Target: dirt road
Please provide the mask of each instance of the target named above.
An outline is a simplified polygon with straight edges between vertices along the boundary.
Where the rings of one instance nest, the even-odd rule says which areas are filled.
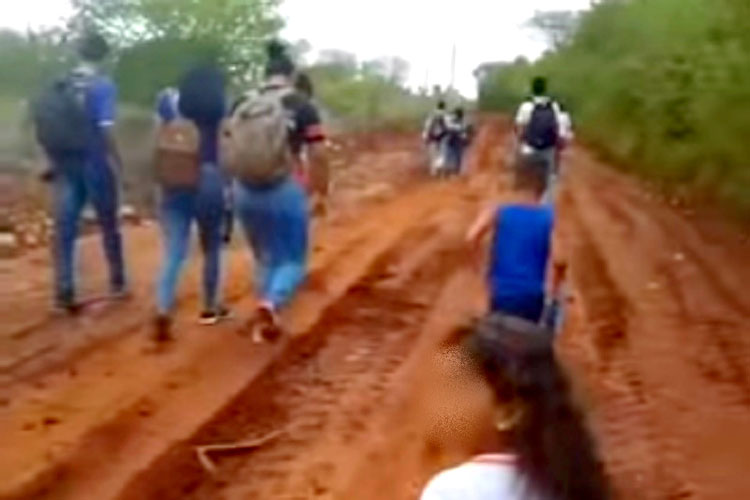
[[[435,471],[467,458],[473,446],[460,430],[465,417],[452,382],[463,373],[443,341],[453,326],[482,308],[482,284],[467,262],[462,240],[467,223],[487,200],[504,196],[507,177],[502,125],[491,121],[481,132],[471,158],[472,176],[467,180],[439,184],[422,178],[420,153],[412,139],[392,136],[357,154],[339,173],[330,217],[316,222],[311,278],[287,316],[291,338],[275,347],[255,346],[236,334],[238,321],[207,330],[193,325],[198,306],[198,267],[192,266],[182,285],[178,342],[171,351],[157,355],[146,348],[151,286],[161,256],[155,226],[133,228],[128,235],[135,293],[132,303],[100,309],[74,320],[46,317],[46,257],[32,254],[3,271],[12,285],[0,298],[0,372],[1,498],[100,499],[238,498],[301,499],[411,499]],[[750,297],[740,286],[750,279],[748,240],[735,228],[713,220],[689,217],[578,149],[568,158],[569,171],[559,202],[560,221],[571,260],[574,303],[561,346],[621,497],[644,499],[750,499],[750,479],[744,474],[750,455]],[[227,297],[240,318],[251,310],[248,258],[238,241],[228,256]],[[194,446],[252,439],[276,431],[277,437],[254,451],[216,458],[216,474],[207,473],[196,458]],[[96,240],[83,244],[89,290],[105,280],[96,265]]]

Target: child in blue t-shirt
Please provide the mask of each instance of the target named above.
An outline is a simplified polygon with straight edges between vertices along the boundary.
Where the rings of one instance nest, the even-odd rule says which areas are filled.
[[[537,323],[541,321],[545,311],[548,271],[552,257],[554,214],[552,206],[540,202],[546,189],[547,179],[546,162],[532,156],[520,159],[514,171],[514,192],[512,200],[483,212],[470,229],[467,239],[477,253],[485,236],[491,232],[492,236],[486,280],[490,297],[490,310],[522,318]],[[550,287],[550,297],[558,297],[566,269],[565,262],[555,259]]]

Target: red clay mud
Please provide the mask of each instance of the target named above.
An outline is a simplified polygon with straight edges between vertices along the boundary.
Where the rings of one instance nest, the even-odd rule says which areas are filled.
[[[194,265],[183,281],[177,344],[159,356],[146,350],[152,281],[162,252],[154,225],[129,229],[128,237],[135,292],[133,301],[75,319],[46,318],[48,260],[41,253],[25,255],[7,274],[13,286],[1,298],[0,431],[4,445],[0,451],[0,498],[120,499],[413,499],[434,472],[468,458],[474,444],[462,431],[470,413],[455,386],[466,371],[444,342],[453,327],[483,308],[481,280],[472,269],[462,241],[467,224],[485,202],[507,192],[507,132],[500,122],[490,120],[481,130],[471,158],[471,178],[447,182],[430,181],[421,172],[422,158],[417,139],[394,135],[374,137],[338,171],[329,217],[316,221],[311,279],[286,317],[292,336],[276,346],[256,346],[236,334],[238,322],[207,330],[193,325],[198,308],[198,272]],[[571,263],[573,302],[560,349],[586,408],[620,499],[750,499],[750,330],[750,297],[742,286],[750,281],[750,247],[730,223],[711,224],[667,205],[632,180],[598,163],[583,149],[569,155],[558,217]],[[228,255],[227,298],[240,317],[251,309],[249,258],[238,241]],[[214,457],[215,475],[205,470],[195,456],[195,446],[248,440],[276,431],[281,435],[256,449]],[[105,280],[96,240],[87,239],[83,250],[87,289],[96,290]]]

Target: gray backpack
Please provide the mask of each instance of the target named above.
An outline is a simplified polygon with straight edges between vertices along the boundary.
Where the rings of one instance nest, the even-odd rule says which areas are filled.
[[[294,92],[290,87],[264,89],[248,93],[239,102],[224,125],[221,135],[221,146],[222,162],[225,168],[238,179],[252,185],[272,185],[283,180],[292,172],[293,164],[289,143],[289,138],[292,122],[289,111],[283,106],[283,99]]]

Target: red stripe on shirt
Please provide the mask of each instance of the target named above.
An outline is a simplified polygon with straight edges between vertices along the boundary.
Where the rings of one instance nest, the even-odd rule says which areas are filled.
[[[498,465],[507,465],[511,466],[516,464],[516,457],[512,455],[504,454],[486,454],[475,457],[471,461],[471,463],[487,464]]]
[[[321,141],[325,139],[325,133],[322,124],[309,125],[305,130],[305,140],[309,142]]]

